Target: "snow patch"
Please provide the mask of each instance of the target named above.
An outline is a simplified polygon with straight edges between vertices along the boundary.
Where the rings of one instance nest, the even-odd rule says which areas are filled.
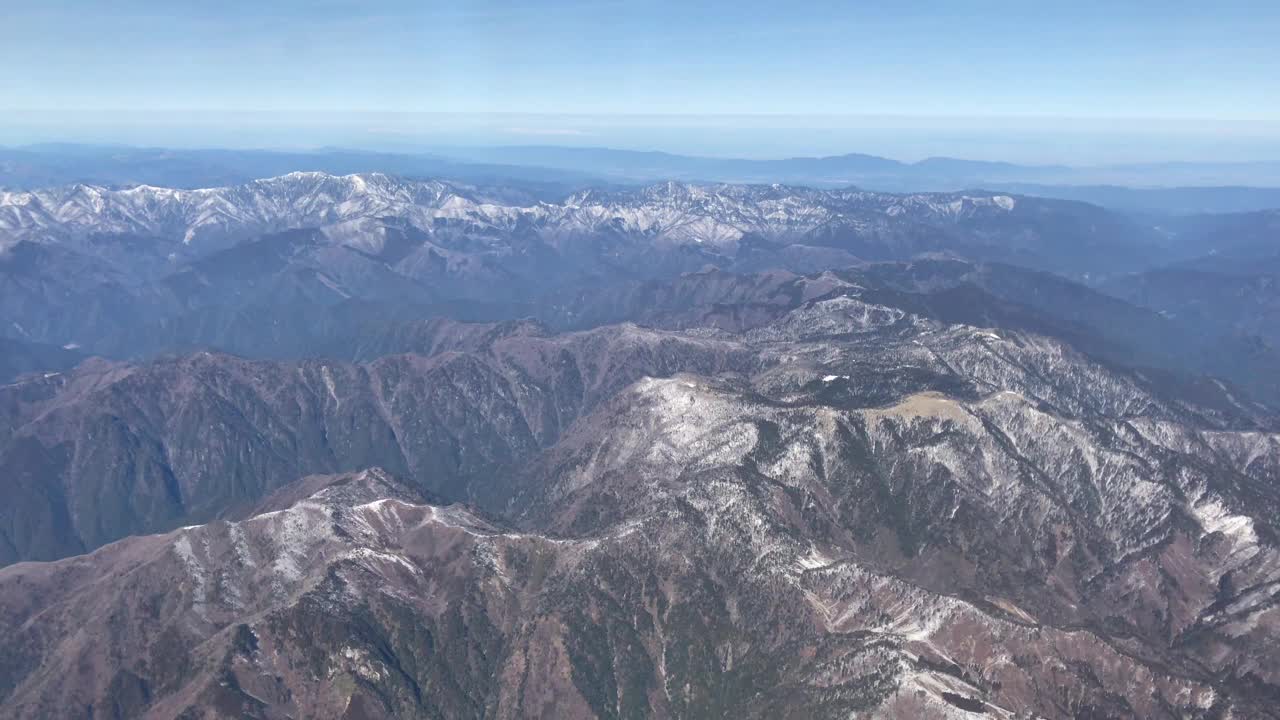
[[[192,607],[196,614],[203,619],[207,619],[207,598],[208,576],[207,571],[199,560],[191,543],[189,534],[184,532],[174,543],[172,547],[175,553],[187,570],[192,582]]]
[[[803,570],[813,570],[827,567],[834,563],[834,559],[813,547],[807,555],[797,559],[797,565]]]
[[[1206,534],[1222,533],[1232,545],[1232,556],[1239,555],[1242,561],[1252,557],[1259,552],[1257,535],[1251,518],[1233,514],[1217,499],[1199,502],[1189,509]]]

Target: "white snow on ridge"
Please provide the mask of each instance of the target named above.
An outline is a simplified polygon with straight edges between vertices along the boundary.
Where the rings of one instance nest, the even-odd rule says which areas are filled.
[[[203,618],[207,618],[207,601],[209,581],[208,572],[197,556],[188,532],[183,532],[172,545],[172,549],[186,568],[192,583],[192,606],[197,615]]]
[[[835,563],[834,559],[818,550],[817,548],[812,548],[808,555],[797,558],[797,565],[804,570],[813,570],[827,567]]]
[[[939,222],[953,222],[983,208],[1012,209],[1015,200],[1007,196],[902,195],[844,190],[826,191],[778,186],[665,183],[633,191],[584,191],[557,203],[532,201],[523,204],[487,194],[478,188],[445,182],[411,180],[375,173],[336,176],[318,172],[295,172],[234,186],[184,190],[140,185],[123,190],[83,185],[26,192],[0,193],[0,231],[19,237],[41,233],[131,233],[197,244],[203,240],[304,227],[325,227],[354,220],[401,216],[428,233],[437,218],[461,220],[491,229],[532,228],[549,238],[586,232],[629,232],[672,243],[731,247],[748,234],[791,238],[821,229],[865,230],[893,222],[902,214],[926,217]]]
[[[1231,515],[1228,510],[1215,500],[1194,507],[1193,512],[1205,531],[1209,533],[1219,532],[1236,537],[1248,537],[1251,541],[1256,539],[1252,529],[1252,520],[1244,516]]]
[[[1258,552],[1258,538],[1253,525],[1253,520],[1245,516],[1232,514],[1218,499],[1195,503],[1189,509],[1206,534],[1222,533],[1233,545],[1233,554],[1242,554],[1246,560]]]

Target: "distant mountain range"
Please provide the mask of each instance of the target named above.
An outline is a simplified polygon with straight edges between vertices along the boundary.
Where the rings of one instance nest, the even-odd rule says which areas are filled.
[[[587,173],[607,179],[635,181],[666,179],[744,183],[777,182],[827,186],[857,185],[871,189],[903,191],[956,190],[975,188],[1001,189],[1002,184],[1037,184],[1045,186],[1109,185],[1136,188],[1166,188],[1182,186],[1254,185],[1280,190],[1280,162],[1232,163],[1166,163],[1099,166],[1029,165],[933,156],[913,163],[857,153],[823,157],[799,157],[780,159],[743,159],[702,157],[602,148],[573,148],[549,146],[515,146],[482,148],[441,148],[435,152],[465,161],[542,167]]]
[[[1131,283],[1124,278],[1184,261],[1207,273],[1232,260],[1256,275],[1275,252],[1274,212],[1171,218],[1156,226],[1085,203],[986,192],[901,194],[764,185],[663,183],[630,188],[594,187],[544,200],[521,186],[476,185],[371,174],[335,176],[312,171],[224,187],[192,190],[139,186],[121,190],[84,184],[0,195],[0,336],[31,344],[9,362],[9,377],[33,365],[30,358],[74,357],[62,345],[122,358],[206,346],[270,355],[323,348],[335,329],[377,314],[383,322],[433,312],[473,321],[536,315],[565,327],[580,322],[566,313],[601,316],[603,307],[577,300],[611,288],[712,268],[741,272],[777,269],[803,273],[864,263],[941,256],[1019,265],[1109,284],[1112,292],[1191,318],[1170,303],[1155,303],[1157,282]],[[1225,318],[1239,303],[1214,302]],[[1220,328],[1248,326],[1232,319]],[[1218,336],[1202,325],[1204,338]]]
[[[309,152],[280,152],[261,150],[187,150],[61,145],[0,149],[0,188],[25,189],[80,183],[118,187],[140,184],[188,189],[233,185],[299,170],[343,174],[377,172],[415,177],[446,177],[473,184],[520,184],[528,191],[550,197],[585,186],[645,184],[665,180],[742,183],[781,183],[827,188],[855,186],[870,190],[898,192],[988,190],[1085,201],[1121,210],[1158,213],[1239,212],[1280,207],[1280,162],[1232,163],[1178,163],[1077,167],[1058,165],[1039,166],[933,157],[912,164],[865,154],[766,160],[698,157],[614,149],[541,146],[435,148],[419,154],[326,149]]]
[[[0,335],[58,346],[75,343],[92,352],[130,355],[157,349],[154,343],[177,329],[219,324],[209,312],[232,313],[251,307],[328,306],[351,300],[427,305],[452,302],[529,304],[569,289],[667,277],[708,267],[745,271],[777,267],[802,272],[872,260],[900,260],[933,253],[1015,263],[1082,276],[1141,270],[1170,251],[1172,238],[1101,208],[1081,203],[985,192],[898,194],[761,185],[663,183],[630,189],[591,188],[546,201],[515,188],[366,174],[342,176],[301,172],[235,186],[193,190],[140,186],[119,190],[87,185],[0,194]]]

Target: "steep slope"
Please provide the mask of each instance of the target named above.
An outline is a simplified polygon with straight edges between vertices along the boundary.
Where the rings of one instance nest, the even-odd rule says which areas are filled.
[[[686,310],[678,331],[623,325],[555,336],[531,324],[437,328],[418,337],[425,355],[394,355],[363,363],[253,361],[209,353],[136,365],[91,361],[66,374],[0,388],[0,416],[10,442],[0,450],[6,496],[18,499],[2,518],[7,560],[57,557],[98,547],[91,555],[0,568],[0,638],[11,651],[0,668],[0,707],[15,717],[762,717],[1275,717],[1280,697],[1280,490],[1280,440],[1274,416],[1221,388],[1213,400],[1092,357],[1018,322],[1035,318],[992,299],[945,311],[902,288],[938,274],[901,266],[819,276],[693,277],[651,297]],[[716,304],[755,306],[760,312],[699,325]],[[1006,321],[1006,327],[959,322],[956,316]]]
[[[387,717],[411,715],[454,717],[848,717],[1181,717],[1274,716],[1279,557],[1274,527],[1280,436],[1201,429],[1202,419],[1044,339],[932,325],[839,295],[815,302],[753,332],[751,344],[792,358],[747,377],[683,375],[631,382],[586,416],[509,487],[517,532],[462,508],[426,506],[384,473],[308,480],[282,489],[236,524],[219,523],[115,543],[91,555],[50,564],[21,564],[0,571],[0,621],[7,647],[5,706],[17,717],[93,712],[156,717]],[[970,381],[949,387],[931,369],[955,368]]]
[[[382,466],[452,500],[474,497],[477,482],[551,444],[574,417],[636,378],[685,370],[712,373],[751,367],[756,360],[743,345],[625,326],[559,337],[533,335],[515,324],[476,339],[439,340],[435,356],[392,355],[364,364],[315,361],[300,363],[252,361],[207,352],[138,366],[98,362],[83,365],[73,373],[37,377],[0,389],[4,436],[0,454],[7,505],[0,513],[0,562],[58,557],[90,549],[120,537],[209,520],[255,502],[293,477]],[[459,353],[450,349],[469,345],[477,352]]]
[[[1140,272],[1113,276],[1100,286],[1107,292],[1135,304],[1150,308],[1210,336],[1226,335],[1251,339],[1255,345],[1280,346],[1280,326],[1277,315],[1280,305],[1277,288],[1280,281],[1280,209],[1257,212],[1192,216],[1171,222],[1166,229],[1180,257],[1177,261]]]
[[[0,453],[12,500],[0,531],[3,560],[47,559],[93,548],[122,536],[207,520],[254,502],[291,477],[380,465],[432,491],[497,507],[504,492],[501,470],[518,465],[555,442],[576,419],[641,377],[665,377],[681,372],[785,378],[801,369],[838,362],[855,369],[853,385],[835,385],[866,404],[885,403],[916,392],[975,393],[981,385],[1013,388],[1080,412],[1131,413],[1222,428],[1266,426],[1266,409],[1238,400],[1222,385],[1191,389],[1142,374],[1098,367],[1058,343],[1033,342],[1018,354],[969,368],[925,350],[944,325],[916,311],[914,296],[895,297],[898,306],[866,303],[876,292],[830,276],[784,282],[791,303],[772,309],[773,321],[740,332],[656,330],[627,325],[553,336],[529,325],[471,326],[446,324],[435,333],[401,338],[414,350],[434,355],[390,355],[360,365],[334,361],[283,362],[251,361],[207,352],[140,365],[89,363],[68,374],[35,377],[0,390],[6,439]],[[976,331],[960,330],[959,342],[979,348],[990,341]],[[1091,380],[1062,375],[1062,358]]]
[[[186,528],[167,535],[125,540],[86,557],[45,565],[20,565],[0,572],[0,617],[9,654],[0,685],[12,716],[249,717],[558,717],[716,715],[742,708],[754,717],[820,715],[873,707],[893,693],[899,676],[917,666],[913,656],[886,640],[828,642],[819,655],[785,667],[784,655],[823,637],[814,612],[786,599],[800,596],[796,577],[779,576],[788,585],[748,601],[746,577],[742,581],[742,610],[766,609],[796,635],[776,636],[734,612],[721,620],[722,591],[717,572],[652,551],[655,534],[695,549],[679,522],[570,541],[504,531],[462,509],[322,491],[285,509],[235,523]],[[932,696],[893,702],[960,716],[937,690],[965,688],[962,682],[937,673]],[[724,634],[741,644],[760,643],[728,674],[715,674]],[[754,679],[762,689],[786,691],[761,706],[738,691]],[[90,589],[126,570],[135,580],[108,593]],[[65,624],[81,617],[101,618],[69,634]],[[841,678],[824,678],[837,663]]]
[[[1275,660],[1277,553],[1269,516],[1275,506],[1271,476],[1278,438],[1233,438],[1187,434],[1170,443],[1168,424],[1088,422],[1046,411],[1007,391],[969,402],[938,394],[917,394],[884,408],[854,409],[824,402],[771,404],[703,379],[688,377],[637,385],[632,399],[589,424],[627,430],[570,439],[532,488],[531,524],[564,528],[572,538],[589,528],[629,526],[639,517],[687,517],[705,533],[702,543],[736,559],[734,572],[749,574],[788,567],[809,581],[805,601],[834,632],[896,637],[964,680],[949,691],[1011,710],[1060,717],[1192,717],[1234,703],[1243,716],[1270,716],[1276,694]],[[1217,688],[1214,700],[1200,693],[1196,708],[1173,698],[1200,682]],[[1058,663],[1066,682],[1047,694],[1037,674]],[[1050,661],[1034,643],[1057,631],[1073,636],[1048,642],[1063,654]],[[1213,470],[1196,463],[1195,456],[1207,451],[1223,459]],[[1273,459],[1237,463],[1259,451]],[[1088,677],[1093,687],[1074,686]]]
[[[905,264],[879,264],[856,274],[873,286],[925,295],[916,311],[943,321],[1016,328],[1056,337],[1102,360],[1145,371],[1154,378],[1168,372],[1184,376],[1171,381],[1188,389],[1195,376],[1209,376],[1237,384],[1251,399],[1280,407],[1280,353],[1255,339],[1240,335],[1227,326],[1199,323],[1116,297],[1055,275],[998,263],[973,264],[960,262],[923,260]],[[1005,307],[993,307],[979,296],[985,293],[1009,304]],[[1265,305],[1265,293],[1258,300]]]
[[[1224,272],[1213,269],[1213,263],[1182,263],[1178,266],[1153,270],[1116,278],[1104,286],[1107,291],[1132,303],[1153,309],[1209,334],[1227,333],[1260,338],[1273,348],[1280,347],[1280,261],[1269,269],[1264,262],[1248,261],[1251,270]]]

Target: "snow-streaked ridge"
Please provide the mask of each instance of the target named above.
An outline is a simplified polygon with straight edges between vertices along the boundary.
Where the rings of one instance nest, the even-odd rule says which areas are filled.
[[[366,218],[401,217],[427,232],[438,218],[463,220],[496,230],[531,226],[550,238],[586,232],[628,232],[667,242],[720,246],[735,243],[750,233],[783,238],[835,229],[862,230],[904,215],[949,224],[977,214],[1013,212],[1017,202],[1007,196],[946,193],[901,195],[850,190],[820,190],[781,186],[663,183],[628,191],[587,190],[555,203],[511,199],[509,194],[493,194],[468,185],[436,180],[411,180],[380,173],[336,175],[312,171],[300,171],[234,186],[186,190],[141,185],[121,190],[87,184],[26,192],[0,192],[0,234],[23,237],[93,233],[125,233],[192,243],[295,228],[324,227]]]

